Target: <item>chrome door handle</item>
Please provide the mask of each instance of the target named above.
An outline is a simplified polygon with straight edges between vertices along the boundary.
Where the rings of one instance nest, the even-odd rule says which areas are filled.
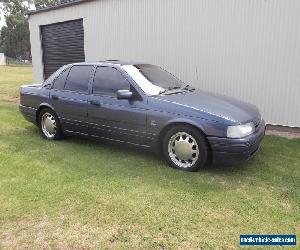
[[[53,95],[50,97],[54,100],[59,100],[59,97],[57,95]]]
[[[100,102],[95,100],[91,100],[90,103],[92,105],[100,106]]]

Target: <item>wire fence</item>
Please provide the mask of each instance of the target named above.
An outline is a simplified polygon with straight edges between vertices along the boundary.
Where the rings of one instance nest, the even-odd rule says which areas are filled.
[[[31,60],[26,60],[13,58],[9,57],[5,57],[5,61],[7,66],[32,66],[32,64]]]

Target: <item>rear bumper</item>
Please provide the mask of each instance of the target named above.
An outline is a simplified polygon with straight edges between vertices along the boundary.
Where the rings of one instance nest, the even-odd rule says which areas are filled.
[[[212,150],[213,165],[231,165],[240,163],[244,162],[253,158],[258,151],[259,151],[261,142],[265,134],[265,122],[263,119],[254,133],[244,138],[238,139],[223,138],[213,137],[208,137],[209,142]]]
[[[24,106],[20,104],[19,107],[19,109],[21,113],[24,117],[24,118],[30,122],[34,123],[35,125],[36,123],[36,112],[37,110],[35,108],[29,107]]]

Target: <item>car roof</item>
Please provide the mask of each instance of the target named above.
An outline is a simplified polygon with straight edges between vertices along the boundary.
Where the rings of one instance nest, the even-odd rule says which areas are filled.
[[[135,61],[130,61],[114,60],[102,60],[104,61],[92,62],[81,62],[70,64],[71,65],[109,65],[107,66],[116,65],[120,66],[125,65],[133,65],[142,64],[146,64],[146,63]]]

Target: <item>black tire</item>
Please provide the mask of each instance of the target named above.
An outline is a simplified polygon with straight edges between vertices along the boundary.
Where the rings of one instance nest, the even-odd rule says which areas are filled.
[[[59,119],[57,115],[52,109],[48,108],[44,108],[40,111],[39,116],[39,128],[42,134],[43,138],[47,139],[48,140],[59,140],[63,138],[63,131],[62,131]],[[44,115],[48,115],[46,114],[50,114],[52,119],[55,123],[55,128],[56,126],[55,133],[53,133],[51,137],[47,136],[43,129],[43,122],[42,120]]]
[[[196,171],[203,167],[207,161],[208,155],[208,146],[205,138],[203,134],[195,128],[191,126],[179,125],[181,126],[175,126],[170,129],[165,135],[163,139],[163,154],[169,166],[176,169],[187,171]],[[193,149],[191,150],[197,150],[196,154],[193,153],[194,151],[191,152],[193,156],[187,160],[182,160],[177,157],[174,158],[174,156],[177,156],[175,150],[173,150],[171,145],[175,145],[175,143],[182,141],[182,139],[188,140],[188,142],[192,140],[192,143],[189,143]],[[186,165],[183,167],[178,164]],[[188,137],[184,138],[187,133]],[[176,142],[173,141],[175,137]],[[170,155],[172,155],[173,161]],[[169,150],[171,151],[169,154]],[[184,135],[177,135],[182,134]],[[187,143],[186,141],[183,142]],[[196,145],[195,143],[196,140]]]

